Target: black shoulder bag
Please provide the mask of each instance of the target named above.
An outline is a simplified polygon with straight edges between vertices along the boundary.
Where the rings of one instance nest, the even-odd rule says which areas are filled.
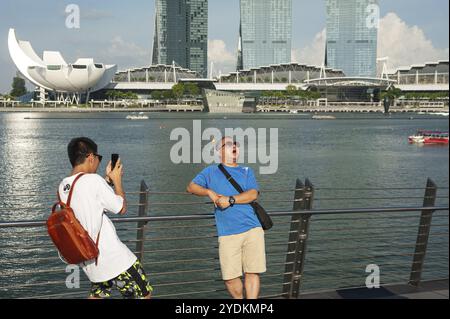
[[[250,203],[250,204],[254,210],[254,211],[264,230],[268,230],[272,228],[273,226],[273,221],[265,210],[257,201]],[[240,185],[239,185],[225,168],[221,163],[218,167],[232,185],[239,193],[243,193],[244,192]]]

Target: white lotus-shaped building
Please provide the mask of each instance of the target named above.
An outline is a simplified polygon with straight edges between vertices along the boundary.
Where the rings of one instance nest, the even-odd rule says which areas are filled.
[[[34,84],[47,90],[65,93],[79,93],[94,92],[102,89],[110,83],[114,76],[117,70],[117,65],[107,65],[95,63],[92,58],[86,58],[78,59],[75,63],[71,64],[66,63],[60,52],[54,51],[44,51],[42,59],[37,55],[28,41],[22,41],[18,40],[14,29],[9,29],[8,45],[11,58],[20,72],[30,81]]]

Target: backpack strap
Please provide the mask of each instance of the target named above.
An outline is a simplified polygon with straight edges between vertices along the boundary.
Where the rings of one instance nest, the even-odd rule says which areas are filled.
[[[80,173],[75,179],[71,186],[67,202],[65,205],[62,201],[59,193],[59,189],[58,189],[56,194],[57,196],[58,202],[53,205],[52,209],[52,213],[56,212],[56,208],[59,204],[59,206],[66,206],[70,207],[70,204],[72,196],[73,189],[75,185],[75,184],[81,176],[85,175],[85,173]]]
[[[68,199],[66,203],[67,206],[70,207],[70,205],[74,188],[77,181],[84,175],[86,174],[84,173],[82,173],[78,175],[73,182],[71,186],[71,188],[69,192]],[[59,197],[59,193],[58,191],[58,195]]]

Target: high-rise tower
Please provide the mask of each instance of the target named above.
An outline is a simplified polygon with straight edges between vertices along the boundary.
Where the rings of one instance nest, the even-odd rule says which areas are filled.
[[[378,0],[327,0],[327,32],[326,55],[326,65],[331,68],[343,70],[347,76],[356,76],[375,77],[377,72],[376,62],[377,60],[377,44],[379,12]]]
[[[292,0],[240,0],[240,51],[238,61],[238,69],[247,69],[275,64],[287,63],[291,63],[292,15]]]
[[[206,77],[207,73],[208,26],[208,0],[156,0],[156,12],[155,31],[152,63],[169,65],[173,63],[197,72],[201,75]]]

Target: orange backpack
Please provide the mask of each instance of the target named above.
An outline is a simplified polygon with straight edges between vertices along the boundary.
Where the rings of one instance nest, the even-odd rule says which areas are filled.
[[[53,242],[64,259],[70,264],[79,264],[91,260],[96,259],[96,266],[99,253],[98,247],[100,232],[97,237],[96,243],[95,244],[88,233],[79,222],[70,206],[73,192],[76,182],[85,174],[82,173],[77,176],[72,184],[66,205],[61,200],[58,191],[58,202],[53,205],[51,214],[47,221],[47,230]],[[60,209],[56,210],[58,205]]]

